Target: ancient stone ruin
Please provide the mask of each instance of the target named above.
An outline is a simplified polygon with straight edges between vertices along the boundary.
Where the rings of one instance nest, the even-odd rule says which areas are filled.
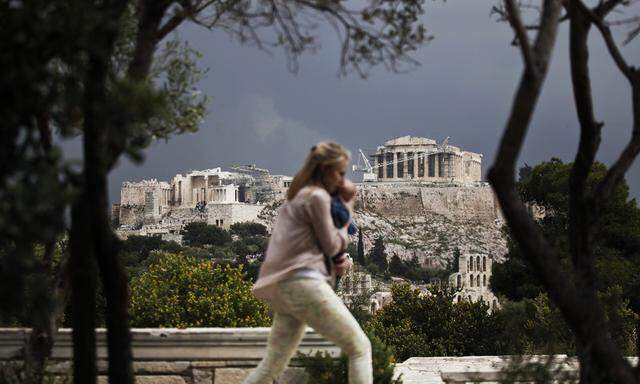
[[[372,156],[375,161],[375,165],[362,170],[366,171],[364,181],[402,181],[406,180],[440,182],[477,182],[481,181],[482,154],[464,151],[459,148],[448,144],[448,138],[439,144],[435,140],[422,137],[403,136],[386,141],[383,146],[378,146],[375,152]],[[364,164],[369,164],[367,159]]]
[[[259,214],[266,205],[282,200],[292,178],[284,175],[271,175],[268,171],[252,166],[234,166],[235,172],[223,171],[220,167],[199,171],[192,171],[184,175],[178,174],[169,182],[154,179],[135,182],[124,182],[121,189],[121,202],[112,207],[112,216],[118,232],[123,238],[130,234],[149,235],[157,234],[168,240],[179,240],[179,233],[183,226],[191,222],[201,221],[227,229],[236,222],[259,221]]]

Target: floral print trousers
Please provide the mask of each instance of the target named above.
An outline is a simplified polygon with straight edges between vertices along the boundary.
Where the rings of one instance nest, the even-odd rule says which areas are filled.
[[[307,325],[338,346],[349,357],[349,384],[372,384],[371,344],[368,338],[342,301],[325,281],[311,278],[295,278],[278,283],[276,297],[270,302],[275,313],[268,341],[267,353],[256,369],[246,378],[243,384],[271,384],[284,371],[303,336]]]

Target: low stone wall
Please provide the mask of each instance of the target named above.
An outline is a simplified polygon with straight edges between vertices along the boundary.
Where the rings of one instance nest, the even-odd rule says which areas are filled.
[[[137,384],[239,384],[265,354],[269,328],[193,328],[189,329],[132,329],[134,362],[133,366]],[[395,377],[401,377],[404,384],[487,383],[495,383],[505,378],[506,370],[527,364],[544,364],[561,382],[577,382],[579,368],[576,359],[558,354],[550,360],[545,356],[528,356],[515,358],[510,356],[426,357],[413,357],[395,366]],[[71,369],[72,344],[70,329],[61,329],[58,335],[47,370],[56,383],[67,383]],[[0,328],[0,369],[10,373],[12,367],[18,364],[20,349],[28,338],[29,330],[21,328]],[[341,351],[309,328],[297,351],[307,354],[325,350],[336,357]],[[105,329],[97,329],[97,347],[99,384],[107,383]],[[308,377],[302,368],[296,367],[295,359],[276,383],[283,384],[305,383]],[[530,377],[521,377],[518,381],[533,381]],[[638,364],[638,358],[629,358],[632,364]]]
[[[140,384],[238,384],[258,363],[266,351],[267,339],[269,328],[191,328],[189,329],[132,329],[132,344],[136,382]],[[56,339],[48,369],[49,374],[55,377],[55,381],[62,383],[71,371],[72,341],[70,329],[61,329]],[[0,328],[0,365],[9,370],[18,362],[20,351],[29,335],[29,330],[22,328]],[[297,350],[305,354],[326,351],[337,357],[341,350],[309,329]],[[97,329],[97,348],[99,383],[106,383],[107,366],[106,331],[102,329]],[[295,360],[279,379],[278,383],[302,383],[306,381],[306,375],[303,369],[295,366]]]
[[[396,365],[395,372],[396,377],[400,375],[404,384],[487,383],[497,383],[505,380],[509,374],[509,382],[525,383],[544,382],[540,376],[534,377],[536,370],[532,369],[533,366],[544,367],[553,377],[552,383],[579,383],[579,364],[576,358],[565,355],[556,355],[552,356],[538,355],[536,356],[477,356],[455,357],[412,357],[402,363]],[[634,365],[638,364],[638,357],[628,357],[629,362]]]

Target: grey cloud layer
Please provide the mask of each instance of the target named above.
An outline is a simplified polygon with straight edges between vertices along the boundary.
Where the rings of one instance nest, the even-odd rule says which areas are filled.
[[[146,163],[139,167],[123,161],[111,178],[111,201],[118,201],[119,186],[123,180],[155,177],[165,179],[178,172],[236,163],[256,163],[279,173],[293,174],[314,142],[324,139],[335,139],[354,151],[358,148],[373,148],[389,138],[409,134],[441,139],[450,135],[452,144],[484,154],[484,170],[491,163],[522,67],[518,51],[510,46],[512,34],[507,25],[497,23],[488,16],[493,0],[450,0],[446,2],[426,2],[425,23],[436,39],[414,55],[423,64],[406,74],[392,74],[378,68],[367,81],[355,77],[337,78],[338,47],[334,32],[321,29],[322,49],[315,54],[305,55],[300,62],[300,71],[296,76],[289,73],[282,54],[276,50],[270,55],[253,48],[240,46],[221,32],[212,33],[190,26],[181,30],[181,37],[187,39],[204,54],[202,64],[210,68],[209,76],[201,83],[202,90],[212,97],[211,111],[199,132],[155,144],[148,152]],[[570,162],[577,146],[578,130],[573,103],[569,73],[567,26],[563,24],[549,75],[521,157],[521,163],[534,164],[554,156]],[[593,82],[597,118],[606,122],[600,160],[610,163],[629,137],[631,124],[629,90],[623,78],[618,74],[595,32],[591,42]],[[640,62],[639,40],[622,49],[629,61],[635,64]],[[636,163],[628,176],[634,195],[640,195],[640,168]]]

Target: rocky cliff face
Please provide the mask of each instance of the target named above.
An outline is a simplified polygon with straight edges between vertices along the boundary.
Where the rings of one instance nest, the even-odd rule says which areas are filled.
[[[390,184],[377,183],[360,185],[354,218],[358,226],[362,229],[365,249],[368,250],[377,236],[382,236],[385,241],[387,253],[390,257],[395,254],[404,259],[409,259],[416,255],[424,266],[443,267],[452,259],[454,249],[458,248],[462,253],[470,252],[490,255],[500,262],[506,251],[506,244],[501,231],[504,222],[494,195],[490,187],[485,183],[469,185],[447,186],[402,183]]]
[[[497,261],[501,261],[506,251],[506,243],[501,230],[504,222],[494,195],[489,185],[485,183],[451,186],[404,183],[373,183],[359,185],[354,221],[363,232],[363,240],[366,253],[370,250],[377,236],[383,236],[388,256],[398,255],[402,259],[407,260],[416,256],[425,267],[444,268],[448,261],[452,260],[454,249],[458,248],[463,253],[476,253],[490,255]],[[275,218],[279,204],[272,204],[264,208],[260,215],[261,222],[270,228]],[[357,236],[353,236],[352,241],[357,243]]]

